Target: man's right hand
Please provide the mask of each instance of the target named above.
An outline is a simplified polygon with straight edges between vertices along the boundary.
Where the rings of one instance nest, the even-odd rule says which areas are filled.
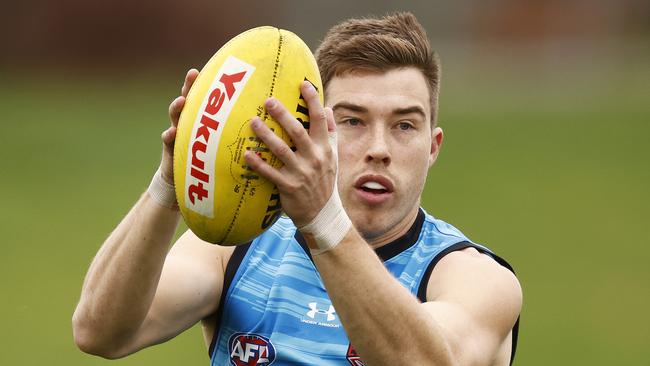
[[[161,139],[163,143],[163,148],[160,169],[163,179],[168,183],[172,185],[174,184],[173,170],[173,157],[175,137],[180,115],[185,103],[188,92],[195,81],[199,73],[198,69],[190,69],[187,73],[181,91],[181,95],[176,98],[170,103],[169,107],[170,127],[161,133]]]

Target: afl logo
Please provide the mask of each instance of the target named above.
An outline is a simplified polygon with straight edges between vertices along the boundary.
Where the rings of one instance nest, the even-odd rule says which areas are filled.
[[[235,333],[230,338],[229,343],[230,361],[232,366],[265,366],[270,365],[275,361],[276,352],[274,347],[268,338],[256,334],[248,333]]]

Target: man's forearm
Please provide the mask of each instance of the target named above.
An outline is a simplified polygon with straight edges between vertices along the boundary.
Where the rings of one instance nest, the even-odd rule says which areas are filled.
[[[180,215],[177,209],[163,207],[154,202],[146,192],[103,244],[91,265],[85,279],[80,300],[73,318],[73,327],[76,341],[82,349],[92,353],[101,352],[97,347],[110,346],[104,344],[127,339],[135,333],[144,319],[153,299],[160,276],[165,257],[179,221]]]
[[[450,348],[440,328],[422,306],[420,302],[411,294],[389,273],[370,247],[353,228],[337,247],[322,254],[314,256],[314,261],[320,273],[330,297],[352,344],[366,365],[434,364],[439,365],[452,364]]]

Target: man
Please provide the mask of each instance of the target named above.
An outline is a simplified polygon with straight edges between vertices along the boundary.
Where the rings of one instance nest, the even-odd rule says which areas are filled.
[[[513,356],[522,297],[518,281],[505,262],[485,248],[471,242],[455,228],[426,214],[419,206],[427,172],[437,158],[444,135],[437,125],[438,65],[424,32],[412,14],[400,13],[377,19],[352,19],[333,28],[318,49],[317,58],[323,78],[326,108],[322,107],[312,86],[306,82],[300,88],[309,106],[311,127],[308,132],[274,99],[266,100],[265,109],[284,127],[298,148],[293,151],[257,118],[251,119],[251,127],[285,166],[275,170],[253,154],[245,155],[250,168],[277,184],[286,216],[249,245],[233,248],[207,244],[188,231],[169,249],[180,215],[170,198],[173,194],[171,161],[176,124],[189,88],[198,72],[189,70],[180,96],[170,104],[171,127],[161,134],[164,145],[161,166],[150,187],[105,242],[90,267],[73,320],[75,340],[82,350],[109,358],[122,357],[171,338],[201,320],[213,365],[288,365],[299,364],[338,365],[507,365]],[[328,140],[336,133],[339,151]]]

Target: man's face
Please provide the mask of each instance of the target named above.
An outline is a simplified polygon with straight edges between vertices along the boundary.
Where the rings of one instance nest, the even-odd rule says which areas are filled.
[[[438,127],[431,131],[429,94],[426,81],[421,72],[414,68],[401,68],[382,73],[353,73],[334,78],[329,82],[326,92],[326,105],[332,108],[337,126],[339,164],[338,177],[338,188],[345,208],[355,226],[366,239],[370,240],[401,235],[410,225],[416,214],[429,167],[435,162],[442,139],[442,132]]]

